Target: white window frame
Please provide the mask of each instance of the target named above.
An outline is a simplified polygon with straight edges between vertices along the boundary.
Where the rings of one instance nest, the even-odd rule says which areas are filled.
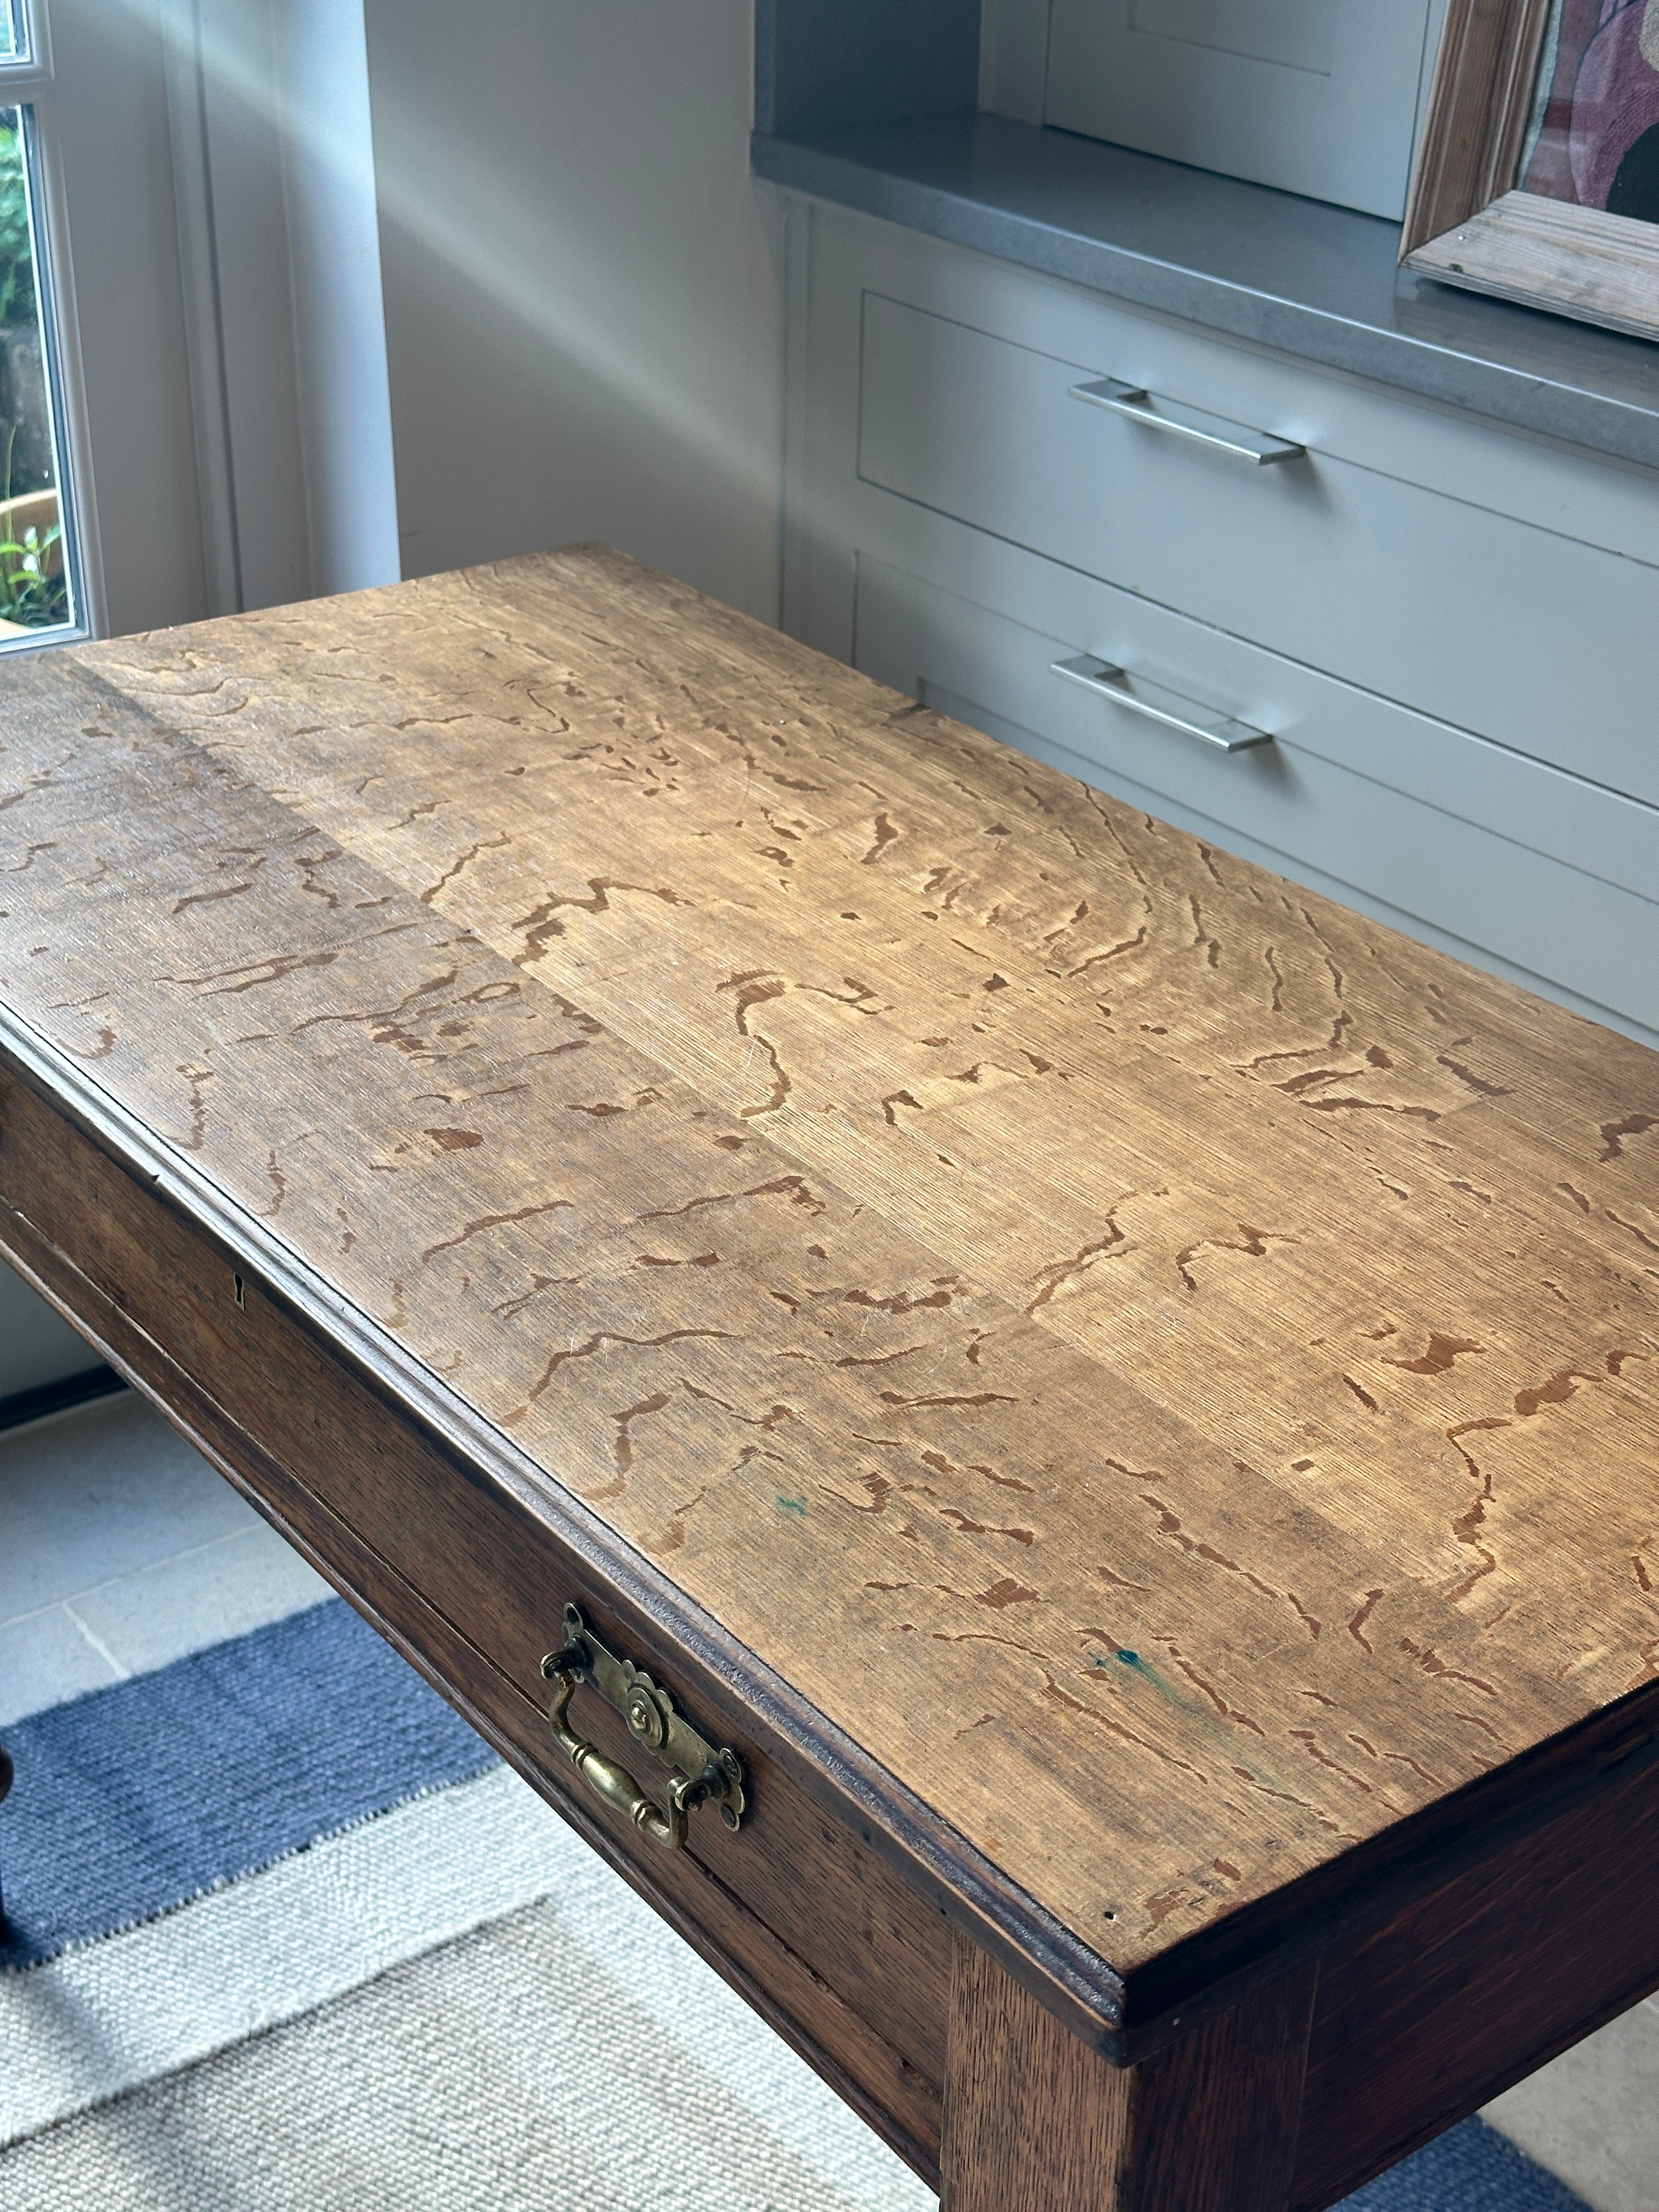
[[[216,615],[395,579],[400,567],[362,0],[165,0],[167,75],[209,611]],[[250,259],[246,241],[257,234],[264,250]]]
[[[53,62],[47,0],[15,0],[14,21],[21,25],[27,50],[17,60],[0,59],[0,106],[30,109],[23,134],[49,413],[59,476],[58,495],[75,623],[30,637],[0,640],[0,656],[106,635],[108,626],[92,473],[64,189],[55,128]]]

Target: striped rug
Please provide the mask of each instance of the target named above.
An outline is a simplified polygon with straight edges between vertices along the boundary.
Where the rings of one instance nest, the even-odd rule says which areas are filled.
[[[0,2212],[931,2212],[933,2196],[343,1605],[335,1601],[10,1728],[18,1784],[0,1814],[0,1866],[11,1928],[0,1950]],[[1581,2201],[1479,2120],[1468,2122],[1349,2200],[1349,2212],[1584,2212]]]

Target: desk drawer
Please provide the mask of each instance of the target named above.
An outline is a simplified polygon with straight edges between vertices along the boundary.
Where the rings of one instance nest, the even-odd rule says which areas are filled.
[[[1080,383],[1114,376],[1144,382],[1145,363],[1060,357],[869,291],[864,295],[859,377],[858,471],[861,479],[1326,672],[1627,793],[1659,804],[1659,568],[1343,458],[1310,441],[1304,453],[1261,465],[1070,395]],[[1285,421],[1216,414],[1218,383],[1188,363],[1159,388],[1151,412],[1168,423],[1188,403],[1215,436],[1246,444],[1253,434],[1311,441],[1287,404]]]
[[[1184,827],[1443,940],[1603,1015],[1612,1013],[1652,1042],[1659,1018],[1659,811],[1622,799],[1243,644],[1239,640],[1014,551],[941,528],[932,533],[940,565],[973,579],[1023,620],[864,554],[859,567],[857,663],[867,672]],[[1139,715],[1053,672],[1053,663],[1083,653],[1125,668],[1211,713],[1273,734],[1273,743],[1229,753]]]
[[[0,1056],[0,1251],[109,1356],[332,1578],[921,2172],[936,2169],[948,2002],[950,1930],[945,1919],[805,1790],[726,1683],[682,1652],[623,1594],[603,1586],[533,1509],[420,1424],[210,1235],[114,1158]],[[699,1813],[684,1850],[663,1850],[586,1793],[548,1735],[539,1661],[560,1639],[561,1608],[577,1599],[601,1638],[647,1667],[698,1726],[740,1751],[749,1774],[750,1812],[738,1836]],[[622,1723],[591,1691],[582,1692],[572,1720],[615,1759],[639,1767]]]

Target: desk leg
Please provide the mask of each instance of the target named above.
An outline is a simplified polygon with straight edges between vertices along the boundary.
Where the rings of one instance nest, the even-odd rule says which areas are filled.
[[[1291,2181],[1316,1976],[1310,1969],[1210,2018],[1139,2066],[1115,2069],[1064,2027],[987,1954],[958,1938],[955,1959],[942,2160],[941,2212],[1285,2212]]]

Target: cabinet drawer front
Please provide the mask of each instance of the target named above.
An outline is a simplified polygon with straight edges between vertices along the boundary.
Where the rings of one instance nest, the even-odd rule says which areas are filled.
[[[0,1249],[132,1376],[397,1639],[672,1922],[694,1940],[921,2171],[931,2172],[938,2145],[948,1992],[949,1930],[943,1918],[810,1798],[766,1749],[739,1702],[571,1553],[536,1514],[430,1433],[328,1344],[242,1261],[112,1158],[0,1054]],[[694,1814],[686,1849],[665,1851],[586,1792],[549,1735],[540,1657],[560,1643],[562,1606],[576,1599],[605,1642],[641,1662],[715,1741],[738,1747],[751,1782],[750,1814],[735,1837],[707,1811]],[[620,1718],[591,1691],[572,1708],[575,1724],[656,1792],[659,1770],[641,1759]]]
[[[1624,792],[1659,804],[1659,738],[1652,702],[1659,684],[1659,569],[1310,447],[1267,467],[1072,395],[1078,385],[1123,374],[1111,360],[1072,362],[872,293],[863,304],[858,453],[860,479],[1427,714]],[[1294,425],[1237,417],[1241,433],[1299,442]],[[1176,410],[1194,396],[1171,390],[1161,395]]]
[[[1381,9],[1371,0],[1316,0],[1313,7],[1260,5],[1220,9],[1188,0],[1139,0],[1132,7],[1103,8],[1097,0],[1053,0],[1044,120],[1049,125],[1398,220],[1403,210],[1428,0],[1397,0]]]
[[[878,678],[1158,813],[1334,892],[1391,909],[1389,919],[1426,932],[1621,1021],[1650,1042],[1659,1025],[1659,903],[1446,809],[1457,800],[1546,838],[1562,799],[1582,811],[1587,846],[1600,811],[1629,874],[1659,890],[1659,814],[1413,715],[1178,616],[1000,548],[980,545],[957,555],[1048,609],[1043,629],[865,555],[859,565],[858,665]],[[1160,712],[1190,701],[1194,723],[1224,721],[1272,733],[1273,743],[1228,751],[1137,713],[1054,670],[1082,654],[1133,673]]]

